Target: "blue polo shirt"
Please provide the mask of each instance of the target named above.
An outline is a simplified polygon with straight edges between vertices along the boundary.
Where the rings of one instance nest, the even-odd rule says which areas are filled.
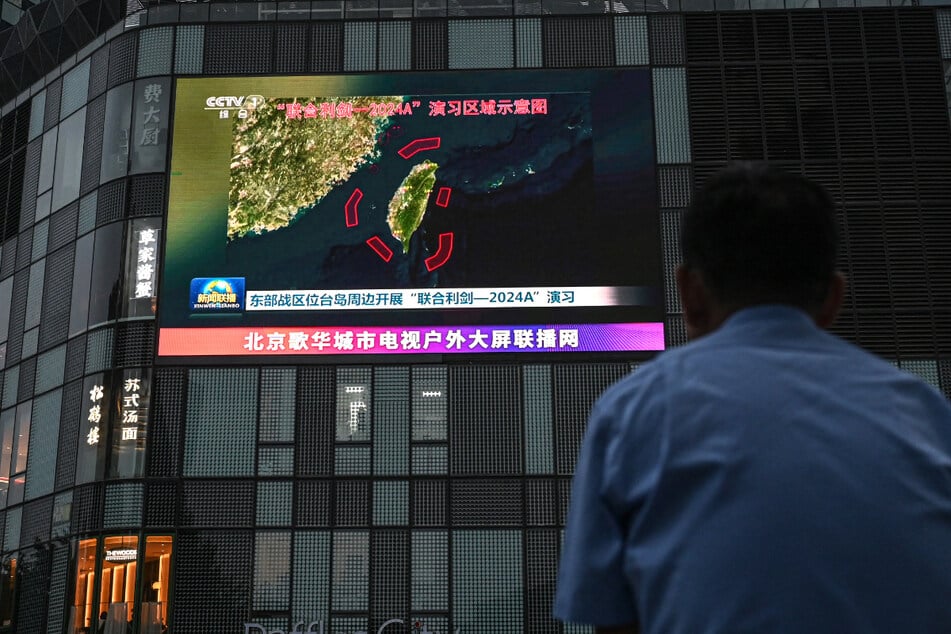
[[[717,331],[693,343],[664,353],[606,391],[594,406],[577,466],[565,534],[554,612],[560,620],[606,626],[640,622],[644,633],[894,634],[951,633],[951,404],[931,386],[821,329],[805,313],[785,306],[760,306],[737,312]]]

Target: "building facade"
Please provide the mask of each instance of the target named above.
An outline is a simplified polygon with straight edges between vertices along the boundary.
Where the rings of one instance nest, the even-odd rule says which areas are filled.
[[[191,141],[175,132],[186,87],[306,82],[315,77],[356,81],[504,81],[607,72],[645,86],[631,95],[630,116],[646,126],[648,225],[663,293],[658,302],[666,347],[684,343],[685,331],[673,283],[680,215],[698,182],[730,160],[766,159],[814,178],[834,194],[843,241],[840,264],[851,283],[844,311],[833,330],[951,394],[951,132],[945,76],[951,62],[951,9],[805,0],[794,7],[777,0],[682,0],[683,5],[629,2],[319,0],[303,2],[161,4],[133,11],[104,27],[109,11],[86,20],[89,41],[67,45],[52,22],[14,27],[2,59],[9,99],[0,112],[0,435],[0,633],[126,633],[424,632],[577,632],[549,617],[572,470],[589,406],[601,390],[651,357],[649,351],[467,354],[314,357],[192,354],[195,338],[162,355],[169,305],[160,291],[174,260],[207,248],[200,242],[176,242],[178,152]],[[60,4],[42,13],[67,19],[76,8]],[[241,104],[207,106],[237,118]]]

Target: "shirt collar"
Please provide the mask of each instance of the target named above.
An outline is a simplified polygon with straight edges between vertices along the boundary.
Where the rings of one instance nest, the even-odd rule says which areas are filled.
[[[773,332],[778,329],[787,336],[794,335],[802,335],[812,332],[816,332],[818,328],[810,315],[801,309],[789,305],[777,304],[766,304],[744,308],[732,314],[721,326],[719,330],[725,333],[741,331],[749,335],[755,332]]]

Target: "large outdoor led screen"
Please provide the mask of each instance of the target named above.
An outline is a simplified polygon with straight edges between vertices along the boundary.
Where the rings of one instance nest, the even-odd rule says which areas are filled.
[[[177,80],[166,245],[160,301],[159,356],[233,356],[653,351],[663,349],[662,271],[658,222],[650,79],[647,70],[600,70],[459,72],[300,77],[193,78]]]

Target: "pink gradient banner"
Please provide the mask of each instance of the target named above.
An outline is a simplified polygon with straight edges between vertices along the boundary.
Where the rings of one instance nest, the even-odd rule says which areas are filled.
[[[159,334],[158,357],[227,356],[322,355],[409,354],[461,354],[535,352],[616,352],[659,351],[664,349],[664,324],[658,322],[566,325],[377,327],[275,327],[161,328]]]

